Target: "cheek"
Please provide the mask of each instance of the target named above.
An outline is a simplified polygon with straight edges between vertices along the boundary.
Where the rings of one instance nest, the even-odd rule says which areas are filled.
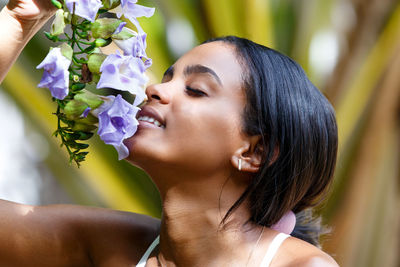
[[[228,163],[232,153],[236,150],[241,139],[240,136],[240,115],[237,107],[231,104],[228,105],[224,102],[210,102],[206,104],[201,103],[189,105],[181,106],[178,114],[182,114],[179,120],[176,120],[176,125],[174,125],[179,131],[172,129],[171,134],[176,134],[180,136],[173,137],[180,141],[176,148],[179,148],[179,152],[182,157],[187,159],[189,157],[197,161],[201,160],[205,165],[208,160],[211,165],[218,164]]]

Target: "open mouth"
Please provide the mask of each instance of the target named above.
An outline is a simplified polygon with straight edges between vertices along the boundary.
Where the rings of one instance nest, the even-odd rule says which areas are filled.
[[[164,126],[161,122],[154,118],[149,116],[140,116],[136,119],[139,121],[144,121],[154,125],[161,128],[165,128],[165,124]]]

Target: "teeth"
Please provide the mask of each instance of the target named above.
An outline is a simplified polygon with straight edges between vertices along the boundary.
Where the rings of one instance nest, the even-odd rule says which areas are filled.
[[[157,126],[163,128],[165,128],[165,126],[160,123],[160,122],[153,118],[148,116],[141,116],[136,120],[141,121],[145,121],[151,123],[152,123]]]

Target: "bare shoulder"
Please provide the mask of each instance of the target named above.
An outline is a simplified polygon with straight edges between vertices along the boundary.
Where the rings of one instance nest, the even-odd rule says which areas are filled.
[[[289,237],[282,245],[282,249],[279,250],[276,256],[277,261],[279,258],[280,264],[277,266],[291,266],[314,267],[335,267],[339,266],[333,258],[325,252],[318,248],[304,241],[294,237]]]

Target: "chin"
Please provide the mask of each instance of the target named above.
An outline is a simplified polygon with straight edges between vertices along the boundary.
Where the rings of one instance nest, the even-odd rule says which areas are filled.
[[[135,159],[140,158],[142,157],[140,151],[140,149],[138,149],[138,144],[135,139],[133,135],[132,137],[128,138],[129,139],[124,140],[124,143],[127,147],[129,151],[129,155],[125,160],[135,166],[140,167],[136,161]]]
[[[150,165],[156,164],[157,160],[159,160],[156,155],[158,155],[157,151],[153,151],[154,146],[150,145],[146,145],[142,142],[138,142],[138,139],[134,136],[130,138],[129,138],[124,141],[124,143],[127,147],[129,151],[129,155],[125,160],[135,166],[140,168],[144,170],[144,165],[146,165],[152,164]]]

